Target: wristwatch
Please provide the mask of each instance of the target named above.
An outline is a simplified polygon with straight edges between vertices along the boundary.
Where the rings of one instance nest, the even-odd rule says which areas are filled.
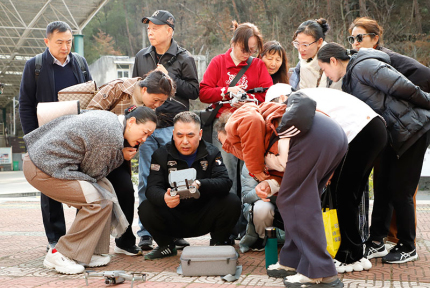
[[[199,187],[198,188],[202,187],[201,186],[201,182],[199,180],[195,180],[195,182]]]

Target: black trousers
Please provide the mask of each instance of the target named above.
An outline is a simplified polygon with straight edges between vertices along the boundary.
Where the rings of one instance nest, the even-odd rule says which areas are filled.
[[[387,144],[387,136],[385,124],[381,118],[377,117],[369,122],[356,136],[349,144],[348,151],[343,162],[337,168],[331,182],[331,190],[336,194],[337,209],[339,224],[341,235],[341,244],[335,258],[339,261],[347,264],[355,262],[359,260],[363,257],[363,245],[359,227],[359,207],[369,175],[378,156]]]
[[[393,209],[398,212],[396,214],[397,234],[399,242],[404,244],[406,248],[413,250],[415,247],[414,241],[416,237],[415,218],[415,211],[413,197],[420,178],[424,156],[429,143],[430,131],[419,138],[399,159],[391,146],[387,145],[377,162],[374,171],[374,204],[371,221],[370,234],[370,239],[376,241],[381,241],[388,235]]]
[[[121,248],[125,248],[133,246],[136,244],[136,238],[133,233],[132,229],[132,225],[134,216],[134,206],[135,202],[134,191],[133,185],[131,180],[130,161],[124,161],[121,165],[110,173],[106,178],[110,181],[114,188],[121,208],[125,215],[127,220],[130,224],[127,229],[125,233],[119,238],[115,238],[116,245]]]
[[[63,208],[63,204],[52,199],[48,197],[41,193],[41,208],[43,223],[45,230],[46,235],[49,243],[54,243],[58,242],[59,238],[66,234],[66,228]]]
[[[189,210],[155,206],[148,200],[143,201],[140,205],[138,209],[139,218],[144,226],[153,237],[156,242],[159,246],[165,246],[173,243],[173,238],[197,237],[210,233],[212,238],[215,242],[220,242],[228,240],[230,234],[238,219],[241,212],[241,203],[237,195],[230,193],[226,196],[221,198],[213,197],[206,204],[199,207],[193,207],[194,210]]]

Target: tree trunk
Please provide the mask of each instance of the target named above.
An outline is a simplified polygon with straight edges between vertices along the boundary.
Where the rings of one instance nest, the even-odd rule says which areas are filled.
[[[417,30],[416,30],[418,34],[420,34],[422,33],[422,29],[421,16],[419,9],[419,5],[418,0],[413,0],[412,18],[416,17],[415,18],[416,26]],[[413,24],[413,21],[412,22]]]
[[[130,50],[130,54],[128,55],[135,55],[134,50],[132,45],[132,41],[129,28],[128,19],[128,14],[125,2],[124,0],[123,5],[124,10],[125,14],[125,18],[126,26],[127,35],[129,42]]]
[[[236,20],[240,25],[241,21],[240,17],[235,0],[232,0],[232,3],[235,15],[236,15]]]
[[[273,26],[273,14],[268,5],[267,0],[261,0],[261,1],[263,4],[264,8],[267,18],[268,22],[270,23],[268,27],[274,27]],[[272,34],[272,36],[274,32],[272,28]]]
[[[366,0],[359,0],[359,7],[360,13],[360,17],[364,17],[367,16]]]

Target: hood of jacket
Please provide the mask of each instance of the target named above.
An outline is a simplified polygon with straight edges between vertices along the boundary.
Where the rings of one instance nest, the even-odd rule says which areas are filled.
[[[344,85],[349,85],[351,78],[352,73],[351,72],[355,67],[356,65],[365,60],[372,59],[378,60],[391,65],[391,61],[389,55],[381,51],[373,49],[374,48],[361,48],[356,54],[352,55],[348,64],[347,67],[346,73],[343,79],[342,91],[346,91],[344,89]]]

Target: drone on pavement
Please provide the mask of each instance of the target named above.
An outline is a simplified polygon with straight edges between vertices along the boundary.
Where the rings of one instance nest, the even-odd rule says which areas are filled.
[[[123,283],[126,280],[131,280],[131,288],[133,287],[133,284],[135,280],[142,280],[144,283],[146,280],[146,274],[144,273],[137,273],[135,272],[127,273],[124,271],[120,270],[99,272],[91,270],[86,270],[84,276],[86,283],[87,287],[88,285],[88,277],[104,277],[105,281],[105,284],[110,285],[114,285]]]

